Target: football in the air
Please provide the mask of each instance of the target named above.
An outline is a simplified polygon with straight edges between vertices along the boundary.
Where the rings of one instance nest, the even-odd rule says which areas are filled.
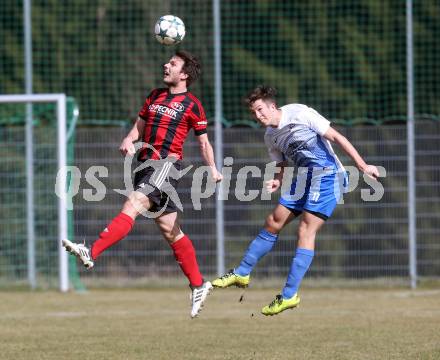
[[[164,15],[156,22],[154,30],[156,39],[162,44],[167,45],[174,45],[180,43],[183,39],[185,35],[185,26],[183,22],[179,17],[172,15]]]

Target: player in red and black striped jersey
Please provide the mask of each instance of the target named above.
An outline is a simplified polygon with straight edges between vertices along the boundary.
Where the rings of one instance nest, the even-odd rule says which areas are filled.
[[[147,98],[132,129],[121,143],[120,150],[123,155],[135,155],[134,141],[142,140],[144,145],[137,159],[149,165],[135,174],[134,189],[118,214],[105,229],[89,249],[82,245],[63,240],[63,245],[81,260],[87,268],[93,267],[94,262],[103,251],[125,237],[131,230],[137,216],[145,210],[158,214],[154,219],[166,241],[170,244],[177,262],[188,279],[192,290],[192,304],[191,317],[197,316],[212,286],[209,282],[204,282],[197,263],[195,251],[191,240],[182,231],[178,222],[175,202],[164,189],[164,183],[174,191],[178,180],[170,178],[167,183],[168,174],[173,170],[180,170],[180,162],[183,157],[183,144],[192,128],[199,143],[202,159],[210,167],[212,178],[216,183],[223,178],[215,166],[213,150],[206,131],[207,121],[201,102],[186,88],[200,76],[200,64],[192,54],[179,50],[163,67],[163,80],[167,87],[153,90]]]
[[[180,93],[172,93],[166,88],[153,90],[147,98],[144,105],[139,113],[139,117],[145,121],[143,137],[143,142],[152,145],[156,151],[149,147],[140,153],[139,160],[153,159],[156,160],[171,156],[182,159],[183,155],[183,144],[190,130],[194,129],[195,135],[199,137],[206,133],[207,121],[203,108],[200,102],[193,94],[188,91]]]

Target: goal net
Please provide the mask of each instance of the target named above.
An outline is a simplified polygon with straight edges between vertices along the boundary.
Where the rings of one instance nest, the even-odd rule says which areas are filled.
[[[58,287],[62,291],[67,291],[69,287],[68,256],[60,247],[60,239],[68,236],[73,230],[70,214],[66,207],[65,197],[56,197],[54,186],[57,175],[62,180],[58,183],[60,195],[66,192],[67,184],[65,168],[72,160],[73,154],[72,149],[76,121],[79,111],[73,98],[68,98],[63,94],[40,94],[36,95],[0,95],[0,193],[2,232],[0,246],[0,286],[25,286],[29,284],[31,288],[41,288]]]

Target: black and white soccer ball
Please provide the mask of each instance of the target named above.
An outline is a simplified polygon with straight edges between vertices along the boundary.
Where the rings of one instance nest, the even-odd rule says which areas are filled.
[[[156,22],[154,30],[156,39],[162,44],[167,45],[174,45],[180,43],[183,39],[185,35],[185,26],[183,22],[179,17],[172,15],[164,15]]]

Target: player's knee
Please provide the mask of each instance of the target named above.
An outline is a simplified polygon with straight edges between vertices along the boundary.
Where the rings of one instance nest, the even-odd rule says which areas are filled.
[[[150,205],[148,197],[142,194],[140,194],[136,192],[132,192],[128,197],[128,198],[123,207],[123,212],[136,216],[141,213],[148,209]]]
[[[299,226],[298,224],[297,232],[298,238],[302,238],[303,237],[307,234],[307,225],[302,222],[300,222]]]
[[[165,240],[170,244],[176,241],[181,237],[181,233],[180,228],[175,228],[177,227],[167,224],[161,224],[159,227],[162,235]]]
[[[316,232],[313,227],[308,224],[305,222],[300,222],[297,232],[298,232],[298,237],[299,239],[303,239],[314,238],[316,234]]]
[[[282,225],[281,221],[277,221],[276,216],[275,218],[273,214],[269,214],[267,218],[266,219],[265,226],[266,230],[274,234],[278,234],[281,230],[283,225]]]
[[[173,243],[175,241],[175,237],[171,231],[163,230],[161,232],[164,239],[169,243]]]

